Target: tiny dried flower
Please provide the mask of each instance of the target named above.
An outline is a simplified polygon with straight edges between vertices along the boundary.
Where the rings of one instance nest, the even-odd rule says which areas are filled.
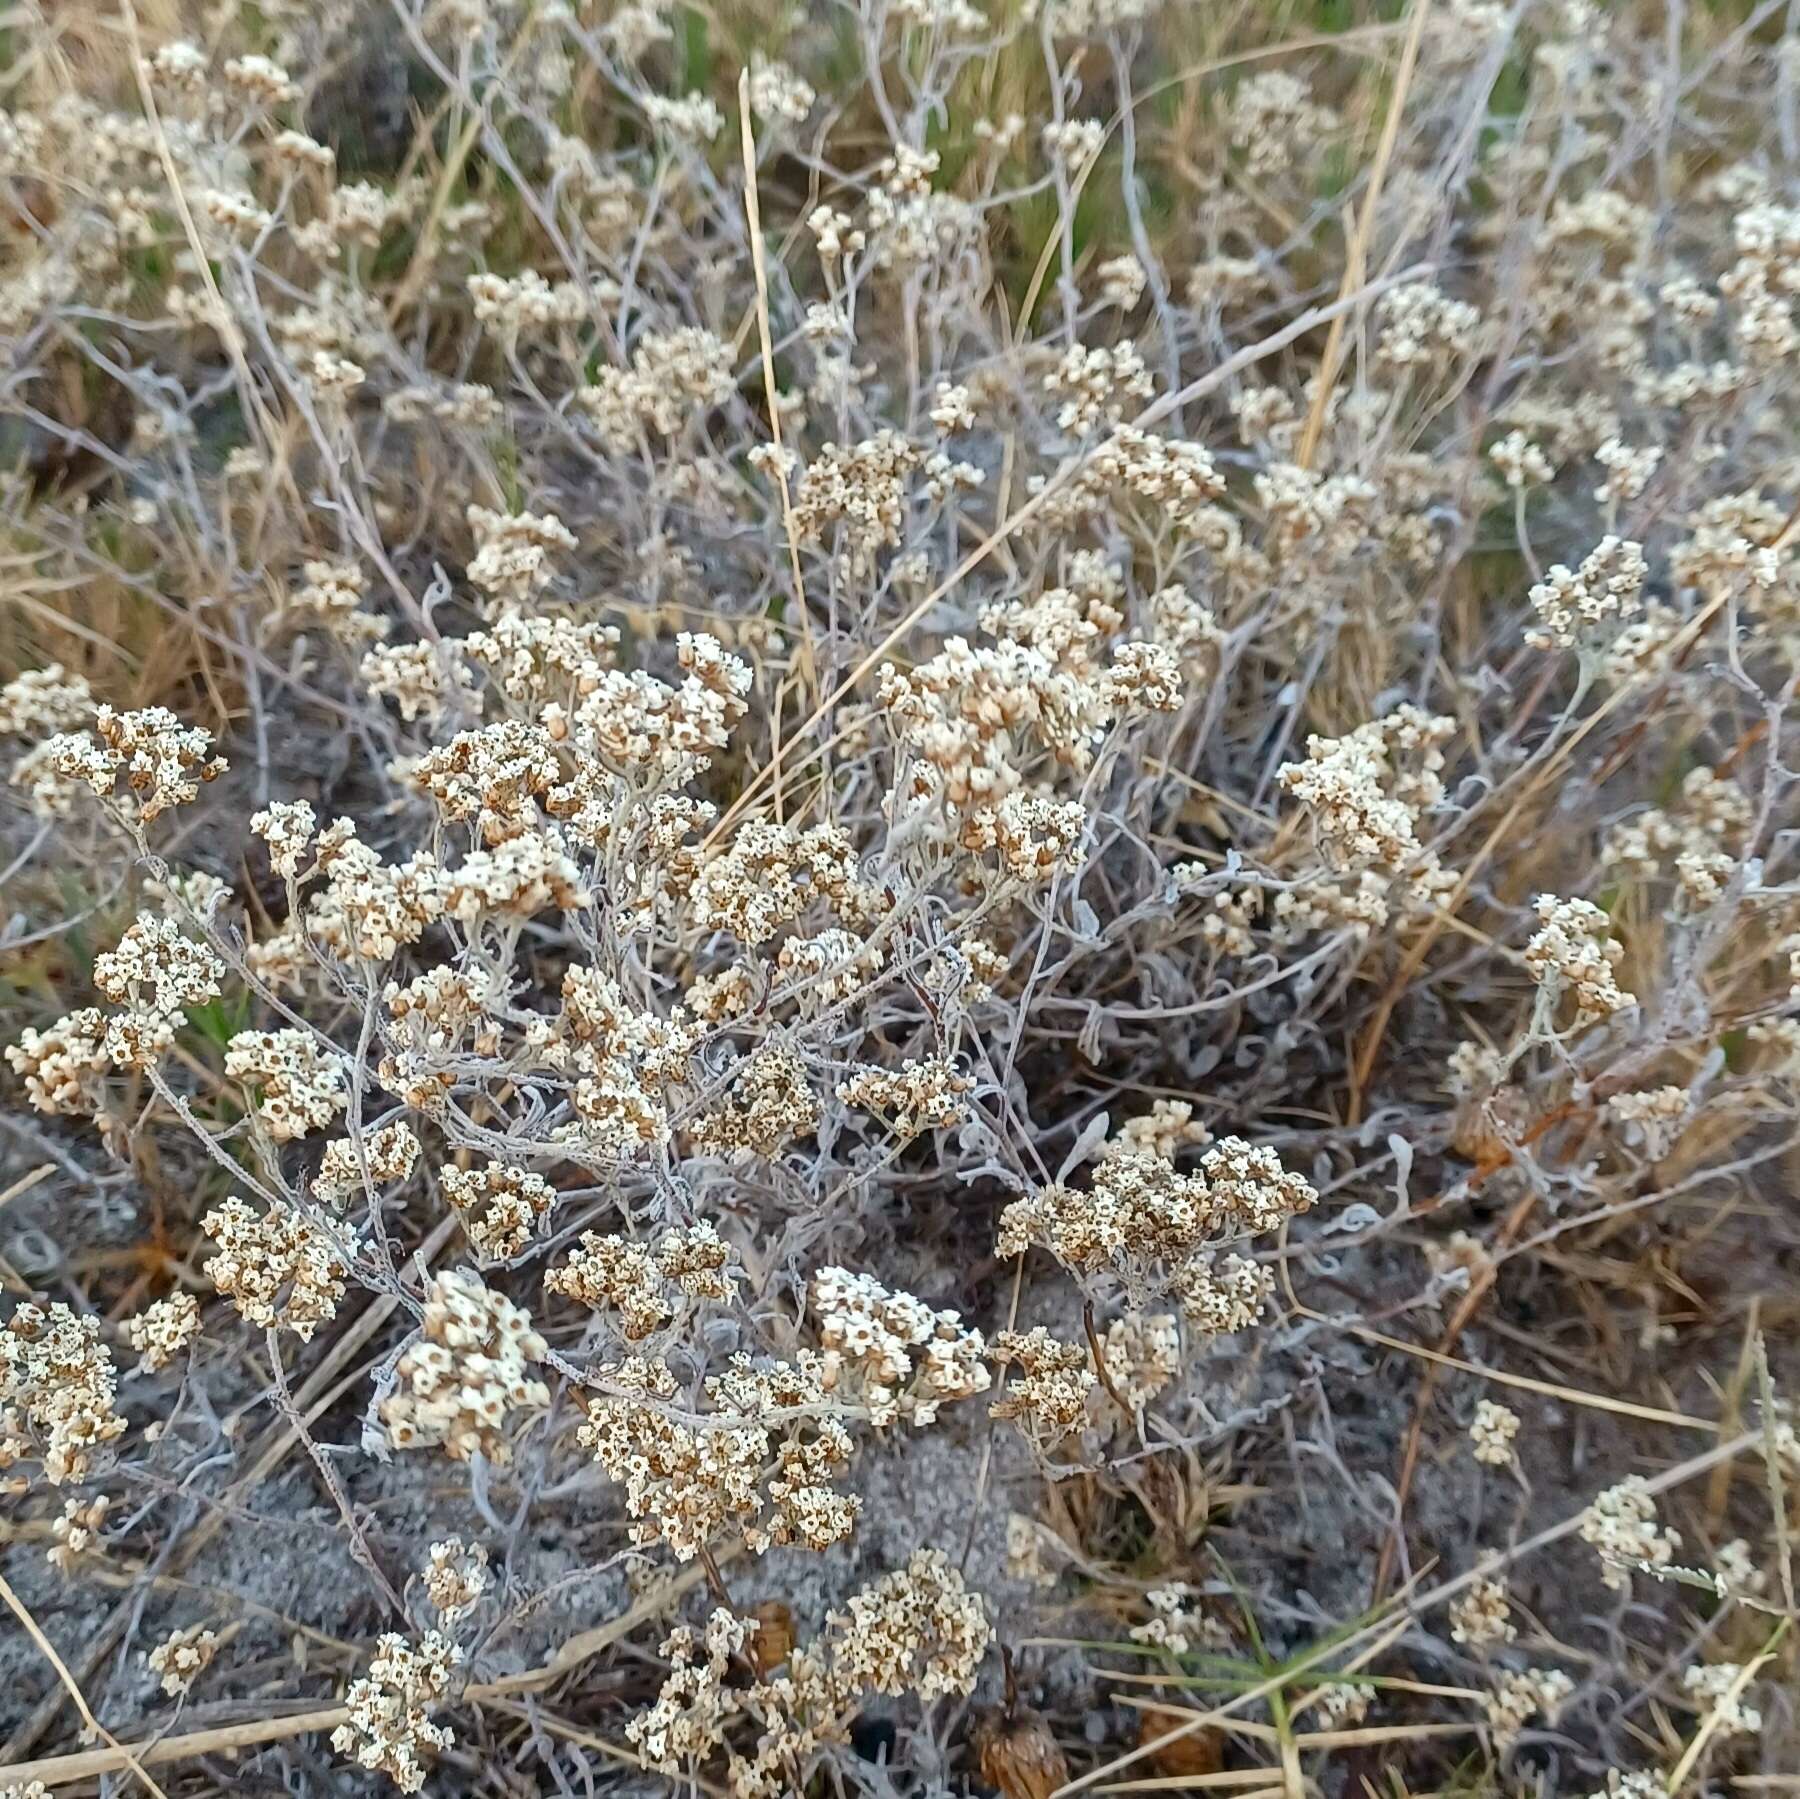
[[[148,1653],[147,1664],[151,1672],[159,1676],[163,1692],[170,1697],[187,1697],[195,1682],[211,1664],[219,1648],[219,1636],[209,1628],[197,1625],[175,1630]]]
[[[1483,1464],[1499,1467],[1513,1466],[1516,1462],[1515,1442],[1521,1423],[1519,1416],[1503,1405],[1485,1399],[1478,1402],[1469,1433],[1474,1459]]]

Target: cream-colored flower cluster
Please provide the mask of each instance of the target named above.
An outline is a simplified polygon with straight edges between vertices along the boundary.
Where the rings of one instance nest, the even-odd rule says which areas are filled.
[[[1693,1107],[1688,1089],[1675,1084],[1654,1089],[1616,1094],[1605,1103],[1610,1117],[1632,1128],[1643,1143],[1646,1153],[1657,1160],[1668,1153]]]
[[[802,829],[757,819],[746,824],[725,848],[704,862],[693,888],[695,919],[706,928],[730,932],[750,947],[765,944],[784,926],[795,922],[814,901],[824,901],[855,916],[871,903],[863,894],[850,841],[842,828],[825,824]]]
[[[332,1746],[364,1769],[385,1774],[403,1792],[418,1792],[423,1786],[432,1760],[455,1743],[452,1730],[433,1722],[433,1714],[449,1697],[454,1674],[464,1658],[460,1649],[438,1631],[428,1631],[416,1644],[395,1632],[380,1637],[367,1674],[352,1683],[344,1701],[350,1718],[332,1731]]]
[[[105,1447],[123,1435],[128,1425],[116,1407],[116,1374],[96,1317],[78,1315],[60,1301],[45,1308],[32,1303],[20,1304],[0,1330],[0,1469],[32,1456],[41,1461],[44,1478],[55,1486],[87,1480]]]
[[[268,1330],[288,1329],[303,1343],[335,1316],[349,1269],[335,1242],[303,1213],[282,1204],[258,1215],[241,1199],[231,1195],[204,1218],[203,1227],[219,1248],[203,1267],[207,1277],[249,1323]]]
[[[95,707],[89,683],[78,674],[72,674],[60,663],[51,663],[36,669],[28,669],[0,687],[0,734],[40,738],[65,731],[93,714]]]
[[[285,1143],[327,1127],[345,1107],[345,1071],[342,1059],[309,1030],[291,1027],[273,1031],[245,1031],[233,1036],[226,1048],[225,1072],[257,1094],[255,1115],[274,1142]]]
[[[1580,1537],[1597,1551],[1602,1564],[1602,1576],[1607,1586],[1622,1591],[1628,1590],[1632,1571],[1668,1566],[1680,1541],[1679,1533],[1659,1527],[1655,1505],[1641,1477],[1632,1476],[1599,1494],[1581,1517]]]
[[[1535,648],[1570,648],[1593,642],[1601,633],[1631,619],[1642,608],[1641,594],[1649,571],[1640,544],[1606,536],[1573,571],[1561,564],[1551,567],[1546,578],[1532,587],[1529,598],[1540,622],[1526,637]]]
[[[1504,1587],[1497,1581],[1484,1579],[1475,1583],[1450,1608],[1452,1640],[1477,1649],[1515,1641],[1518,1627],[1511,1621],[1511,1609]]]
[[[1109,664],[1097,652],[1120,621],[1102,591],[1088,590],[1050,589],[1033,602],[986,614],[982,624],[998,641],[979,648],[958,637],[906,674],[888,665],[881,670],[880,704],[908,760],[907,789],[914,807],[940,806],[967,849],[982,851],[1001,845],[1009,869],[1029,874],[1038,860],[1020,847],[1033,839],[1052,844],[1079,838],[1078,813],[1031,786],[1026,772],[1039,757],[1079,772],[1088,769],[1109,728],[1124,720],[1178,709],[1183,698],[1179,661],[1160,645],[1132,641],[1118,646]]]
[[[110,1498],[103,1493],[91,1499],[73,1495],[65,1501],[61,1512],[51,1525],[52,1545],[46,1552],[46,1559],[60,1574],[71,1575],[87,1554],[100,1546],[100,1533],[112,1504]]]
[[[107,1061],[122,1069],[153,1066],[168,1049],[187,1008],[202,1005],[218,996],[225,965],[207,946],[188,938],[174,921],[145,912],[132,923],[116,947],[95,959],[93,977],[97,991],[122,1009],[106,1019],[100,1046]]]
[[[439,1177],[446,1199],[462,1220],[467,1239],[481,1261],[498,1263],[512,1260],[524,1250],[555,1207],[556,1191],[539,1174],[493,1162],[483,1167],[465,1170],[450,1165],[440,1169]]]
[[[992,1418],[1015,1422],[1040,1454],[1048,1456],[1066,1439],[1083,1428],[1089,1417],[1089,1400],[1097,1381],[1087,1348],[1061,1342],[1041,1325],[1027,1332],[1001,1331],[992,1340],[991,1353],[1006,1365],[1010,1377],[1004,1390],[988,1409]]]
[[[1195,1119],[1193,1102],[1159,1098],[1152,1102],[1150,1110],[1125,1120],[1101,1146],[1100,1153],[1102,1159],[1123,1154],[1142,1154],[1173,1162],[1184,1149],[1210,1144],[1213,1136],[1206,1126]]]
[[[1742,1735],[1755,1736],[1762,1732],[1763,1719],[1759,1709],[1744,1702],[1744,1667],[1740,1664],[1725,1661],[1691,1666],[1683,1671],[1683,1685],[1707,1709],[1713,1730],[1722,1736]]]
[[[772,1157],[793,1141],[811,1136],[820,1122],[821,1108],[808,1080],[806,1068],[796,1051],[779,1046],[762,1048],[740,1065],[723,1104],[696,1121],[692,1132],[697,1148],[732,1157],[746,1153]]]
[[[1239,1330],[1256,1321],[1273,1284],[1267,1273],[1242,1255],[1214,1253],[1227,1244],[1276,1229],[1287,1219],[1310,1208],[1318,1196],[1306,1178],[1283,1168],[1274,1151],[1227,1137],[1205,1151],[1194,1174],[1183,1174],[1164,1156],[1124,1148],[1098,1162],[1087,1190],[1053,1185],[1007,1205],[1001,1217],[995,1253],[1011,1258],[1036,1245],[1047,1249],[1086,1286],[1117,1284],[1134,1310],[1165,1293],[1176,1299],[1190,1323],[1210,1334]]]
[[[1144,1622],[1130,1627],[1128,1634],[1133,1642],[1160,1649],[1177,1657],[1196,1652],[1211,1642],[1216,1634],[1206,1617],[1193,1606],[1192,1597],[1186,1588],[1176,1585],[1151,1588],[1144,1596],[1151,1614]]]
[[[190,1346],[200,1333],[201,1321],[199,1303],[191,1293],[180,1291],[156,1302],[126,1320],[123,1327],[126,1340],[140,1358],[140,1367],[147,1372],[155,1372],[165,1367]]]
[[[380,1404],[381,1418],[396,1449],[441,1447],[452,1460],[465,1461],[478,1454],[499,1465],[511,1460],[515,1414],[539,1412],[549,1404],[549,1387],[529,1371],[545,1356],[547,1346],[528,1315],[469,1271],[450,1270],[436,1276],[427,1291],[419,1338],[405,1350],[395,1368],[394,1389]]]
[[[839,1267],[824,1267],[813,1276],[808,1303],[817,1320],[822,1348],[822,1383],[826,1390],[868,1408],[871,1423],[881,1427],[898,1419],[920,1427],[933,1423],[941,1405],[985,1392],[992,1381],[983,1359],[985,1346],[981,1333],[967,1327],[955,1310],[934,1310],[910,1294],[889,1289],[872,1277]]]
[[[1377,361],[1403,369],[1455,360],[1477,352],[1482,321],[1478,308],[1450,298],[1430,282],[1410,282],[1390,289],[1376,306],[1382,329],[1374,347]]]
[[[338,1138],[327,1144],[311,1186],[313,1197],[340,1211],[365,1191],[399,1184],[411,1174],[422,1150],[418,1137],[406,1123],[396,1121],[360,1135],[360,1139]]]
[[[801,540],[825,541],[841,530],[843,571],[849,580],[864,580],[873,572],[878,551],[898,544],[905,515],[907,481],[922,461],[922,453],[899,432],[887,430],[848,446],[828,441],[802,472],[793,497],[791,520]]]
[[[577,547],[577,540],[557,516],[527,512],[501,514],[473,504],[467,508],[467,521],[476,543],[476,553],[468,565],[468,579],[501,606],[523,602],[549,585],[556,573],[550,553],[572,551]]]
[[[666,1541],[677,1558],[690,1561],[726,1532],[735,1529],[754,1552],[790,1542],[821,1551],[850,1535],[862,1502],[834,1487],[848,1467],[854,1442],[826,1388],[823,1359],[803,1350],[795,1361],[759,1366],[745,1353],[703,1382],[703,1411],[688,1415],[676,1404],[683,1387],[665,1362],[638,1357],[600,1367],[579,1440],[623,1491],[634,1543]]]
[[[479,1545],[469,1545],[461,1537],[453,1536],[430,1545],[422,1579],[427,1598],[446,1629],[453,1627],[477,1606],[491,1585],[487,1551]]]
[[[1484,1705],[1497,1750],[1510,1747],[1533,1717],[1543,1715],[1552,1719],[1575,1688],[1572,1679],[1560,1670],[1531,1668],[1501,1673]]]
[[[191,1692],[194,1684],[212,1663],[220,1646],[217,1633],[207,1627],[196,1625],[174,1631],[148,1653],[147,1662],[150,1671],[159,1677],[163,1692],[170,1697],[184,1697]]]
[[[837,1097],[847,1105],[881,1115],[899,1138],[909,1139],[929,1130],[947,1130],[967,1114],[966,1095],[974,1084],[943,1057],[905,1059],[897,1069],[874,1066],[859,1068],[837,1086]]]
[[[1575,999],[1577,1026],[1605,1018],[1637,1005],[1636,996],[1618,986],[1615,971],[1624,957],[1624,946],[1611,935],[1611,920],[1603,910],[1587,901],[1540,894],[1533,906],[1541,926],[1525,946],[1524,965],[1552,1007],[1566,992]]]
[[[29,762],[33,797],[49,811],[67,810],[75,787],[85,785],[134,830],[140,830],[171,808],[197,800],[201,786],[216,779],[228,766],[223,758],[211,755],[212,736],[201,728],[184,725],[175,714],[160,706],[122,713],[105,703],[96,708],[92,730],[52,736]]]
[[[1750,800],[1736,782],[1704,766],[1690,770],[1669,807],[1653,807],[1627,818],[1610,831],[1601,851],[1607,862],[1646,879],[1660,878],[1672,870],[1681,894],[1694,906],[1702,909],[1719,901],[1741,866],[1753,823]]]
[[[1316,152],[1320,142],[1338,127],[1337,115],[1328,107],[1314,100],[1305,80],[1284,70],[1254,74],[1239,83],[1233,95],[1228,128],[1232,144],[1243,152],[1249,173],[1260,180],[1275,176]]]
[[[619,1330],[628,1341],[637,1342],[672,1323],[685,1300],[729,1301],[737,1290],[729,1247],[710,1223],[701,1221],[684,1228],[670,1228],[652,1243],[640,1243],[618,1236],[585,1231],[567,1262],[545,1275],[544,1289],[594,1310],[606,1308],[619,1313]]]
[[[840,1740],[859,1704],[873,1694],[915,1694],[923,1700],[970,1692],[994,1632],[985,1606],[940,1550],[921,1549],[906,1564],[851,1595],[844,1608],[830,1614],[820,1637],[787,1653],[785,1670],[746,1684],[730,1678],[734,1661],[752,1648],[759,1623],[716,1608],[701,1631],[679,1625],[660,1646],[671,1667],[654,1704],[627,1724],[627,1738],[650,1765],[669,1775],[692,1774],[711,1754],[725,1748],[732,1799],[772,1799],[801,1789],[818,1751]],[[757,1735],[746,1755],[732,1740],[740,1725]]]
[[[1335,868],[1356,869],[1371,866],[1397,874],[1421,853],[1417,833],[1420,815],[1442,798],[1443,743],[1453,734],[1455,722],[1405,706],[1338,739],[1309,738],[1305,760],[1282,767],[1280,784],[1308,808],[1327,858]]]
[[[1118,1420],[1113,1395],[1136,1413],[1180,1380],[1184,1364],[1178,1317],[1168,1313],[1146,1315],[1129,1312],[1109,1325],[1101,1341],[1101,1355],[1107,1376],[1104,1406],[1097,1388],[1089,1391],[1090,1423],[1097,1428]]]
[[[605,447],[616,454],[630,453],[651,438],[666,439],[676,436],[688,420],[728,401],[736,388],[731,347],[705,329],[685,327],[672,332],[648,334],[634,350],[629,368],[602,368],[594,384],[582,389],[577,397]]]
[[[1609,1768],[1604,1788],[1588,1796],[1588,1799],[1669,1799],[1669,1788],[1664,1775],[1654,1771],[1641,1771],[1625,1773]]]
[[[756,1620],[737,1617],[723,1607],[714,1610],[702,1630],[677,1625],[659,1646],[659,1654],[670,1664],[653,1705],[633,1716],[626,1726],[626,1738],[647,1763],[671,1776],[692,1772],[724,1744],[741,1702],[728,1679],[734,1662],[757,1627]],[[733,1792],[743,1790],[734,1778]]]
[[[99,1008],[87,1007],[63,1016],[44,1029],[26,1026],[17,1042],[6,1046],[6,1060],[24,1085],[27,1101],[38,1112],[56,1115],[77,1115],[98,1110],[104,1095],[104,1078],[114,1065],[106,1046],[108,1018]]]
[[[1474,1460],[1487,1466],[1510,1467],[1516,1464],[1515,1442],[1521,1427],[1521,1418],[1509,1408],[1494,1401],[1483,1399],[1477,1403],[1469,1434]]]

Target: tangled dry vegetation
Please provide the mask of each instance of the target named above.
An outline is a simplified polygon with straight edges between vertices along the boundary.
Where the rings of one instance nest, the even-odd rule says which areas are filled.
[[[536,0],[23,0],[0,18],[0,728],[10,741],[1,806],[0,1792],[908,1795],[1140,1792],[1657,1796],[1776,1790],[1800,1763],[1794,1631],[1800,839],[1788,730],[1800,661],[1800,20],[1789,0],[1407,0],[1405,5],[846,0],[823,6]]]

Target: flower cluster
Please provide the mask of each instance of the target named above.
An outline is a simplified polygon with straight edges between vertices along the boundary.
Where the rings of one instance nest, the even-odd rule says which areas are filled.
[[[332,1746],[365,1769],[385,1774],[403,1793],[420,1791],[432,1760],[455,1742],[453,1731],[432,1721],[434,1712],[448,1699],[454,1674],[463,1659],[461,1650],[441,1633],[429,1631],[415,1644],[395,1632],[380,1637],[366,1675],[353,1682],[345,1698],[349,1720],[332,1731]]]
[[[1510,1607],[1504,1587],[1495,1581],[1485,1579],[1477,1582],[1450,1607],[1452,1640],[1479,1649],[1495,1644],[1512,1642],[1517,1636],[1517,1627],[1511,1622]]]
[[[974,1084],[944,1058],[908,1059],[896,1069],[873,1067],[859,1069],[837,1087],[837,1097],[847,1105],[883,1115],[899,1138],[910,1138],[928,1130],[947,1129],[967,1115],[964,1096]]]
[[[155,1372],[166,1366],[195,1340],[201,1329],[200,1305],[191,1293],[180,1291],[154,1303],[125,1321],[124,1332],[130,1347],[140,1355],[140,1367],[147,1372]]]
[[[121,712],[104,703],[96,709],[92,730],[50,737],[31,767],[34,795],[57,810],[67,805],[69,789],[84,784],[136,831],[174,807],[196,800],[202,784],[215,780],[228,766],[223,758],[211,755],[212,737],[202,728],[184,725],[176,715],[163,707]]]
[[[1564,565],[1553,566],[1546,579],[1530,588],[1530,601],[1541,623],[1527,637],[1536,648],[1567,648],[1590,642],[1605,629],[1632,617],[1641,607],[1640,597],[1648,572],[1640,544],[1608,536],[1572,571]]]
[[[1503,1405],[1484,1399],[1478,1402],[1469,1432],[1474,1460],[1496,1468],[1514,1466],[1516,1459],[1515,1441],[1522,1423],[1519,1416]]]
[[[995,1253],[1012,1258],[1034,1245],[1046,1248],[1085,1285],[1105,1280],[1117,1284],[1138,1310],[1161,1292],[1176,1298],[1190,1322],[1208,1333],[1235,1331],[1254,1321],[1271,1286],[1267,1273],[1237,1254],[1214,1258],[1219,1245],[1276,1229],[1287,1219],[1310,1208],[1318,1196],[1306,1178],[1283,1168],[1275,1152],[1228,1137],[1205,1151],[1194,1174],[1182,1174],[1166,1156],[1124,1148],[1101,1159],[1086,1190],[1053,1185],[1007,1205],[1001,1217]]]
[[[1532,1718],[1541,1714],[1552,1718],[1575,1687],[1570,1677],[1559,1670],[1530,1668],[1520,1671],[1506,1671],[1501,1673],[1492,1692],[1486,1696],[1485,1709],[1497,1749],[1509,1747]]]
[[[41,1461],[44,1477],[55,1486],[88,1479],[98,1455],[126,1432],[126,1421],[116,1408],[116,1375],[97,1318],[78,1315],[59,1302],[45,1308],[29,1303],[20,1305],[0,1331],[0,1469],[33,1455]]]
[[[452,1460],[465,1461],[478,1454],[499,1465],[510,1461],[514,1414],[542,1410],[549,1402],[548,1386],[529,1372],[546,1355],[546,1345],[526,1313],[467,1271],[451,1270],[436,1276],[427,1292],[419,1338],[406,1349],[395,1368],[394,1389],[380,1404],[380,1413],[390,1441],[396,1449],[441,1447]]]
[[[328,1126],[345,1105],[345,1073],[342,1061],[311,1031],[291,1027],[273,1031],[246,1031],[232,1038],[226,1049],[225,1072],[257,1093],[256,1116],[275,1143],[288,1142]]]
[[[1630,1573],[1641,1568],[1659,1568],[1669,1564],[1680,1541],[1679,1533],[1658,1526],[1654,1502],[1640,1477],[1631,1477],[1598,1495],[1581,1517],[1580,1534],[1583,1541],[1595,1548],[1601,1560],[1604,1584],[1620,1591],[1628,1590]]]
[[[652,1244],[586,1231],[566,1263],[545,1275],[545,1292],[563,1296],[591,1309],[609,1308],[619,1314],[619,1330],[628,1341],[639,1341],[671,1323],[684,1300],[728,1301],[736,1291],[728,1247],[713,1226],[703,1221],[683,1229],[670,1229]]]
[[[642,1545],[664,1540],[679,1558],[690,1561],[726,1530],[737,1529],[754,1552],[791,1542],[822,1551],[851,1533],[861,1501],[833,1487],[849,1466],[853,1443],[827,1392],[823,1359],[803,1350],[796,1361],[758,1367],[743,1353],[703,1382],[703,1411],[685,1414],[676,1402],[682,1387],[665,1362],[638,1357],[601,1367],[579,1440],[624,1492],[632,1539]]]
[[[116,947],[95,959],[93,979],[98,991],[122,1010],[107,1020],[102,1042],[107,1059],[121,1067],[148,1067],[169,1047],[185,1011],[217,997],[225,966],[208,947],[190,940],[173,921],[144,912],[130,926]]]
[[[470,1545],[454,1536],[431,1545],[422,1578],[428,1600],[446,1628],[452,1627],[477,1606],[491,1584],[486,1550],[478,1545]]]
[[[335,1317],[349,1267],[333,1239],[299,1210],[279,1205],[258,1216],[242,1199],[232,1195],[207,1215],[202,1225],[219,1249],[204,1265],[205,1275],[249,1323],[264,1329],[288,1329],[302,1342],[309,1341],[319,1326]]]
[[[727,1751],[731,1792],[739,1799],[769,1799],[798,1789],[819,1750],[840,1739],[859,1702],[874,1694],[915,1694],[923,1700],[970,1692],[994,1631],[985,1608],[941,1550],[921,1549],[903,1566],[851,1595],[843,1609],[831,1613],[820,1637],[785,1654],[786,1672],[744,1685],[729,1678],[734,1659],[753,1649],[765,1626],[716,1608],[701,1631],[678,1626],[660,1646],[671,1667],[654,1704],[629,1722],[627,1738],[650,1765],[668,1774],[690,1773],[722,1745]],[[740,1722],[758,1734],[748,1755],[731,1741]]]
[[[1007,1364],[1012,1376],[1000,1397],[989,1408],[992,1417],[1016,1422],[1040,1453],[1047,1454],[1087,1422],[1090,1395],[1097,1381],[1087,1349],[1058,1341],[1041,1325],[1025,1333],[1002,1331],[993,1338],[992,1354]]]
[[[191,1692],[195,1682],[211,1664],[219,1648],[219,1635],[209,1628],[196,1625],[174,1631],[148,1653],[147,1662],[149,1669],[159,1677],[163,1692],[170,1697],[184,1697]]]
[[[506,1262],[521,1254],[555,1206],[556,1192],[541,1175],[493,1162],[481,1168],[465,1170],[448,1165],[439,1172],[445,1198],[461,1218],[470,1246],[483,1262]]]
[[[1541,926],[1526,945],[1524,963],[1551,1007],[1566,993],[1574,995],[1577,1025],[1608,1017],[1636,1005],[1636,996],[1618,986],[1615,972],[1624,956],[1624,946],[1611,936],[1611,921],[1606,913],[1590,902],[1545,894],[1537,897],[1534,908]]]
[[[909,1294],[890,1290],[871,1277],[838,1267],[825,1267],[814,1275],[808,1296],[823,1346],[822,1383],[827,1391],[854,1398],[868,1408],[872,1424],[883,1425],[898,1419],[920,1426],[933,1423],[940,1405],[981,1393],[990,1386],[981,1332],[970,1330],[955,1311],[935,1311]]]

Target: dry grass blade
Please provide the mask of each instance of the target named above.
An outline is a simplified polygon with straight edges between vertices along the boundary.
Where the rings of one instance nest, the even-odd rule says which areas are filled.
[[[1667,1785],[1671,1796],[1679,1795],[1709,1742],[1718,1731],[1731,1708],[1774,1656],[1789,1628],[1791,1619],[1783,1619],[1772,1632],[1764,1648],[1754,1657],[1742,1665],[1730,1684],[1714,1703],[1668,1776]]]
[[[1368,175],[1364,198],[1346,254],[1340,300],[1365,279],[1368,247],[1418,59],[1418,53],[1433,0],[1412,0],[1401,56],[1376,153]],[[1342,364],[1344,337],[1350,315],[1346,310],[1333,317],[1314,386],[1311,406],[1296,451],[1296,462],[1303,468],[1311,466],[1320,441],[1330,401]]]
[[[755,284],[755,311],[770,437],[774,452],[772,470],[778,491],[792,586],[792,603],[800,622],[804,647],[803,668],[807,690],[817,692],[817,671],[813,621],[806,594],[790,488],[787,453],[783,445],[780,398],[777,390],[769,307],[768,279],[761,218],[755,144],[751,114],[749,69],[739,75],[738,97],[744,179],[744,200],[749,245]],[[773,737],[771,768],[777,818],[782,814],[780,707],[778,698],[772,723]]]
[[[149,1774],[138,1750],[118,1742],[95,1717],[76,1679],[8,1582],[0,1575],[0,1596],[37,1649],[49,1663],[89,1731],[105,1740],[110,1745],[111,1767],[129,1769],[157,1799],[168,1799],[163,1790]],[[15,1770],[21,1784],[33,1777],[28,1772]]]

